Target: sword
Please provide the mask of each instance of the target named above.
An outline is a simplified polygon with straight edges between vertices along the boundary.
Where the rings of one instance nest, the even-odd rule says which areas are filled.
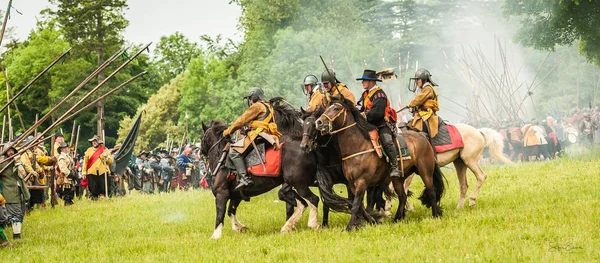
[[[224,147],[223,152],[219,160],[218,161],[217,165],[214,171],[215,176],[218,172],[223,163],[224,162],[228,152],[230,145],[229,143]]]
[[[263,171],[266,171],[265,161],[262,158],[262,157],[258,151],[258,149],[253,139],[252,142],[251,142],[255,150],[254,152],[255,152],[259,159],[261,163],[261,165],[263,169]]]

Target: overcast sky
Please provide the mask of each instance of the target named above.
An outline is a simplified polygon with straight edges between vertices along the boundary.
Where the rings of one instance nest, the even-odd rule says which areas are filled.
[[[199,41],[200,36],[206,34],[213,36],[220,34],[225,38],[230,38],[236,41],[241,41],[243,37],[237,30],[238,19],[241,13],[240,7],[234,4],[229,4],[229,0],[168,0],[127,0],[129,8],[125,13],[125,17],[130,23],[124,34],[126,40],[137,44],[150,42],[157,43],[161,36],[169,35],[177,31],[181,32],[193,41]],[[46,0],[13,0],[13,7],[21,13],[12,12],[7,25],[14,28],[14,37],[22,40],[26,39],[30,31],[35,27],[36,19],[40,17],[39,12],[43,9],[53,6]],[[0,9],[5,10],[9,0],[0,0]]]

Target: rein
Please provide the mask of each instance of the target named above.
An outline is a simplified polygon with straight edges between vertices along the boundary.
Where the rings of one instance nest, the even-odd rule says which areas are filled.
[[[332,124],[343,112],[344,116],[344,120],[342,124],[342,127],[336,130],[334,130],[328,133],[331,135],[335,134],[352,127],[356,125],[357,124],[356,120],[354,123],[344,126],[346,124],[347,118],[347,112],[348,110],[342,105],[338,103],[334,103],[339,105],[342,106],[343,110],[338,113],[332,118],[325,114],[322,115],[326,117],[329,122],[329,126],[330,130],[333,129]],[[354,157],[373,152],[375,152],[375,148],[359,152],[342,157],[342,161],[345,161]]]

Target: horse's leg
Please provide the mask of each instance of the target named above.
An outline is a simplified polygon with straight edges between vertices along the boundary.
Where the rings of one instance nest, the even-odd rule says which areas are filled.
[[[417,170],[422,179],[425,186],[425,189],[420,198],[426,206],[430,206],[432,210],[432,215],[435,219],[435,217],[441,216],[441,210],[437,203],[437,198],[435,192],[435,187],[433,181],[435,162],[435,158],[427,159],[429,158],[421,158],[418,162]]]
[[[290,186],[286,183],[284,183],[281,188],[278,192],[278,196],[280,200],[286,202],[286,222],[291,217],[294,212],[294,208],[296,203],[296,200],[294,191],[291,186]],[[301,201],[306,207],[306,203],[302,200]]]
[[[389,218],[391,218],[392,214],[392,197],[390,196],[386,196],[385,204],[384,209],[382,216]],[[390,191],[395,191],[395,190],[392,183],[390,181],[390,183],[387,187],[391,188],[390,189]]]
[[[227,202],[229,199],[229,191],[226,189],[222,190],[218,189],[216,193],[215,199],[216,209],[216,220],[215,229],[211,238],[214,239],[219,239],[222,235],[223,224],[225,215]]]
[[[460,197],[458,202],[457,209],[463,209],[466,196],[466,194],[468,189],[467,174],[467,167],[463,160],[459,158],[457,158],[453,163],[455,167],[457,174],[458,181],[460,186]]]
[[[248,228],[240,222],[237,218],[236,216],[237,208],[241,202],[241,199],[231,199],[229,203],[228,211],[228,215],[229,215],[231,219],[232,229],[237,232],[245,232]]]
[[[413,177],[414,177],[414,173],[404,179],[405,180],[403,185],[405,193],[407,196],[408,194],[409,186],[411,185]],[[414,211],[414,207],[407,199],[406,204],[407,211],[413,212]]]
[[[476,160],[466,159],[468,160],[464,160],[466,165],[475,175],[477,179],[477,183],[474,190],[470,196],[470,201],[469,205],[472,206],[470,207],[475,206],[478,193],[480,189],[485,181],[487,177],[487,176],[483,171]]]
[[[405,209],[407,201],[407,196],[406,192],[404,188],[404,182],[405,178],[396,178],[392,180],[392,182],[393,186],[397,195],[398,195],[399,204],[397,210],[394,220],[394,222],[405,219],[406,211]]]
[[[318,209],[319,197],[310,190],[308,185],[301,187],[296,185],[296,191],[303,200],[305,200],[308,206],[309,210],[308,226],[312,229],[317,229],[321,227],[318,221]]]
[[[323,214],[322,227],[326,228],[327,226],[328,228],[328,222],[329,212],[330,210],[328,206],[324,203],[323,204]]]
[[[351,217],[348,225],[347,226],[347,231],[355,230],[359,228],[361,224],[360,219],[361,218],[360,214],[362,211],[363,215],[366,211],[363,204],[365,192],[366,192],[367,186],[363,179],[358,179],[360,180],[355,181],[353,187],[351,187],[353,191],[352,190],[354,197],[353,202],[351,210]]]
[[[306,208],[300,200],[296,200],[297,202],[297,208],[292,215],[286,222],[283,227],[282,227],[280,232],[283,234],[288,233],[295,229],[295,226],[302,216],[303,213]]]

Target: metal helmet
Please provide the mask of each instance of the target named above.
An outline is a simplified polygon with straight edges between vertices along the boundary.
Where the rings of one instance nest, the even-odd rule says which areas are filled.
[[[415,74],[414,78],[410,78],[409,80],[409,85],[408,89],[413,92],[416,91],[416,82],[415,80],[420,79],[424,82],[423,83],[429,82],[430,83],[434,86],[437,86],[437,84],[432,81],[431,76],[432,76],[430,72],[427,69],[423,68],[419,68],[415,73]],[[412,90],[410,83],[413,82],[414,80],[414,86],[413,84]]]
[[[261,88],[255,87],[249,91],[249,93],[247,97],[248,101],[257,102],[259,99],[263,101],[266,101],[263,90]]]
[[[315,88],[318,84],[318,78],[315,76],[311,74],[312,75],[308,75],[304,78],[302,90],[303,90],[304,94],[307,94],[307,90],[305,88],[306,85],[310,85],[311,87],[311,93],[315,91]]]
[[[337,82],[336,75],[334,71],[330,70],[326,70],[322,73],[321,78],[321,82],[324,83],[328,83],[332,81]]]

